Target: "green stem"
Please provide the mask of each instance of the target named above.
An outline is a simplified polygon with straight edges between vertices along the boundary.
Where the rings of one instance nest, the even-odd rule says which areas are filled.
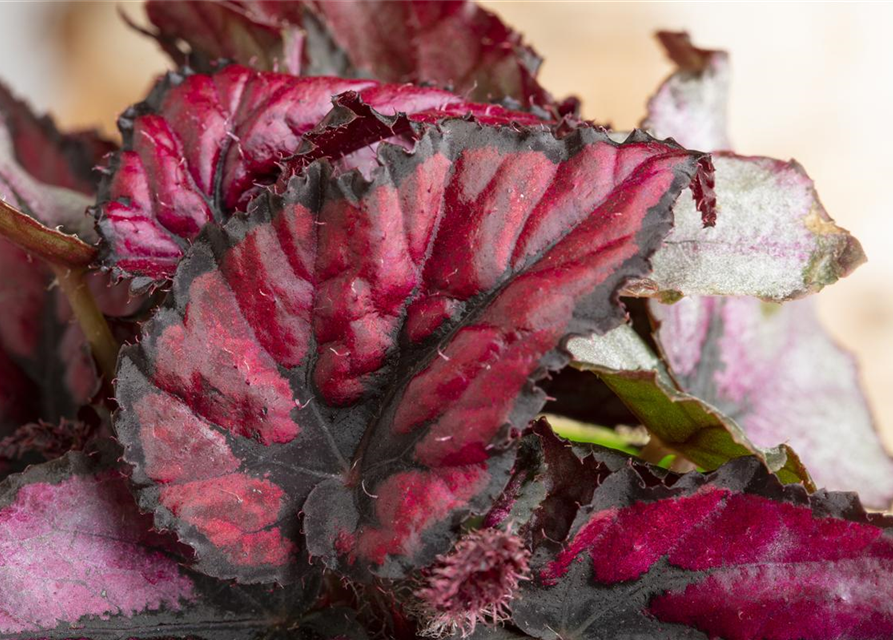
[[[74,314],[84,333],[102,373],[107,381],[111,382],[115,376],[119,346],[111,332],[104,316],[98,307],[85,279],[86,270],[82,268],[73,268],[50,264],[61,290],[66,295]]]
[[[0,199],[0,236],[4,237],[27,252],[40,258],[51,268],[83,331],[104,377],[110,383],[114,377],[119,346],[113,336],[86,283],[85,276],[88,267],[96,258],[97,250],[76,237],[48,227]]]

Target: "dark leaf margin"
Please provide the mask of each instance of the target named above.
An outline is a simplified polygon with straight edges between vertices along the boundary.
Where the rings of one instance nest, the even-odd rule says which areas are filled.
[[[412,567],[425,564],[449,545],[461,520],[471,512],[483,512],[505,483],[514,455],[513,432],[524,427],[546,400],[535,381],[569,361],[562,344],[569,335],[609,329],[624,319],[615,294],[625,281],[647,271],[647,259],[669,229],[672,202],[697,173],[702,156],[636,132],[623,144],[612,142],[602,130],[585,128],[559,140],[549,132],[483,126],[473,121],[451,120],[429,129],[412,153],[387,144],[379,151],[383,166],[371,184],[353,172],[329,179],[325,163],[315,164],[291,182],[287,193],[257,199],[248,216],[235,216],[223,230],[208,226],[181,266],[167,304],[146,327],[141,344],[124,349],[116,388],[122,409],[115,422],[144,509],[155,512],[157,526],[174,529],[198,552],[198,570],[246,581],[293,581],[292,554],[303,554],[298,514],[302,509],[310,553],[353,575],[399,577]],[[233,248],[260,233],[284,233],[296,220],[301,234],[325,233],[326,261],[348,271],[364,262],[374,245],[364,246],[356,265],[341,256],[343,215],[366,208],[364,201],[406,181],[408,195],[430,193],[425,180],[445,180],[442,173],[465,150],[511,159],[523,150],[537,167],[596,152],[628,153],[624,172],[638,171],[616,196],[613,177],[601,186],[607,207],[630,208],[630,221],[607,232],[600,217],[582,225],[603,200],[574,212],[558,208],[548,214],[569,216],[557,236],[530,236],[522,254],[494,270],[485,251],[480,256],[492,273],[467,275],[470,284],[444,290],[459,301],[431,316],[399,340],[405,352],[376,365],[418,384],[411,392],[429,397],[428,406],[405,407],[398,418],[419,428],[402,432],[390,426],[405,388],[377,372],[359,375],[338,368],[340,343],[274,338],[286,323],[297,322],[307,303],[284,297],[288,285],[264,282],[267,267],[249,256],[273,256],[249,243],[233,254]],[[523,340],[509,339],[502,365],[512,372],[497,383],[511,388],[483,417],[479,428],[434,441],[432,426],[453,405],[448,386],[437,392],[436,375],[457,376],[444,370],[468,359],[469,375],[496,376],[462,349],[491,349],[488,342],[461,347],[453,341],[469,318],[485,317],[483,309],[499,295],[503,301],[496,327],[515,335],[508,311],[521,314],[520,327],[544,323],[528,355]],[[185,431],[170,436],[204,461],[195,470],[179,456],[180,444],[149,447],[140,430],[160,428],[175,415]],[[516,300],[534,293],[561,297],[560,317],[530,318]],[[569,239],[577,226],[585,226],[585,237],[608,234],[607,264],[592,272],[583,268],[602,245]],[[566,253],[555,253],[555,275],[568,278],[568,294],[544,286],[547,267],[532,268],[557,245]],[[224,331],[217,338],[203,332],[199,344],[186,341],[185,319]],[[459,226],[442,232],[446,242],[459,242],[461,251],[477,250]],[[249,259],[251,278],[241,274],[229,293],[223,278],[239,274],[239,255]],[[266,366],[253,355],[243,363],[252,377],[241,380],[242,358],[263,350],[279,359]],[[224,324],[246,312],[254,328],[228,330]],[[307,260],[315,245],[300,246],[300,235],[284,244]],[[576,164],[559,186],[574,195]],[[553,217],[536,218],[534,229],[556,229]],[[231,380],[196,365],[205,360],[221,372],[235,371]],[[309,214],[329,204],[325,226]],[[508,285],[518,273],[530,276],[517,291]],[[449,261],[436,264],[441,279],[454,267]],[[462,295],[481,307],[472,316]],[[317,379],[323,360],[333,374]],[[281,211],[303,211],[300,218],[282,217]],[[427,497],[415,506],[406,501],[414,494]],[[334,301],[346,295],[334,289],[326,294]],[[251,519],[239,524],[244,509],[251,509]],[[236,533],[231,540],[215,522]],[[442,393],[444,407],[429,402]],[[207,429],[207,443],[193,440]],[[411,541],[419,546],[410,554],[404,548]],[[298,424],[308,435],[295,439]],[[592,277],[595,291],[583,290]],[[418,443],[427,449],[413,458]],[[507,177],[520,166],[510,162]],[[171,416],[159,418],[162,404]],[[201,487],[213,487],[214,500]],[[388,331],[403,331],[402,322]],[[340,315],[331,326],[342,327]]]

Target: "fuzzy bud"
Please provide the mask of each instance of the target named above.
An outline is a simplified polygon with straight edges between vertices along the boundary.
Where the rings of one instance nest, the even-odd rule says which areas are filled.
[[[424,572],[422,585],[415,593],[421,605],[421,614],[428,622],[420,634],[429,637],[439,637],[459,633],[464,637],[470,635],[480,623],[495,624],[510,618],[510,604],[518,588],[520,581],[529,579],[529,552],[520,538],[511,532],[494,529],[482,529],[470,533],[460,540],[449,553],[439,556],[432,566]]]

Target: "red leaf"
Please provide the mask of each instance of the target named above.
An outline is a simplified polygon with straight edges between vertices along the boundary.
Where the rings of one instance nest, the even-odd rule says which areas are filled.
[[[105,155],[115,150],[115,145],[102,137],[95,131],[59,132],[49,115],[37,117],[24,102],[18,99],[4,86],[0,83],[0,112],[2,121],[9,133],[16,159],[23,169],[40,182],[93,195],[100,175],[95,169]]]
[[[224,223],[236,209],[244,209],[251,197],[259,192],[258,186],[276,182],[282,161],[299,150],[302,135],[312,129],[331,110],[331,96],[349,90],[357,91],[367,105],[389,116],[404,111],[413,120],[428,121],[450,115],[470,114],[494,121],[532,123],[540,121],[534,116],[493,106],[470,103],[455,95],[435,89],[327,77],[303,78],[280,74],[260,73],[241,66],[230,66],[213,75],[168,75],[153,91],[147,101],[129,109],[120,120],[125,149],[113,158],[110,175],[101,191],[97,213],[99,230],[104,240],[104,262],[120,273],[142,276],[151,283],[171,276],[186,248],[208,222]],[[353,151],[378,140],[365,138]]]
[[[371,78],[394,83],[427,83],[454,90],[472,100],[485,101],[513,98],[523,105],[551,106],[554,100],[534,79],[541,61],[535,52],[523,43],[520,35],[503,24],[497,16],[465,0],[451,0],[438,2],[377,0],[360,2],[186,2],[153,0],[147,3],[147,15],[159,32],[153,34],[178,63],[195,65],[208,71],[217,59],[228,59],[268,71],[285,71],[297,75],[340,75]]]
[[[70,454],[59,460],[30,468],[23,474],[11,476],[0,485],[0,555],[3,567],[0,577],[3,604],[0,608],[0,636],[7,637],[79,638],[158,637],[245,638],[274,624],[291,621],[314,595],[314,584],[307,583],[305,596],[298,591],[259,592],[220,584],[182,569],[174,541],[151,531],[151,519],[140,514],[131,496],[126,478],[114,469],[95,462],[80,454]]]
[[[574,517],[569,533],[557,538],[534,538],[534,580],[522,588],[513,605],[515,623],[534,637],[589,638],[618,637],[720,638],[777,640],[886,637],[893,632],[893,609],[888,605],[893,588],[893,519],[867,514],[853,495],[819,492],[811,496],[799,485],[782,485],[754,458],[739,458],[710,474],[668,475],[663,479],[640,461],[617,466],[595,447],[587,458],[565,446],[563,458],[580,461],[573,481],[595,487],[589,500],[573,509],[554,514],[563,519]],[[567,474],[554,457],[537,474],[549,479]],[[540,432],[546,443],[556,438]]]
[[[115,424],[144,503],[155,507],[157,523],[171,527],[197,551],[200,571],[251,581],[291,580],[292,557],[306,551],[353,573],[395,576],[445,550],[459,521],[472,511],[482,512],[505,483],[514,457],[513,432],[526,426],[546,398],[534,383],[569,360],[561,345],[569,334],[608,330],[624,319],[615,294],[624,281],[647,272],[647,258],[670,228],[672,202],[695,175],[700,156],[638,134],[619,146],[597,129],[582,129],[560,140],[548,132],[482,126],[474,122],[451,120],[428,130],[411,154],[387,144],[380,151],[381,168],[368,183],[355,173],[331,178],[325,164],[314,163],[281,194],[256,199],[248,216],[234,216],[223,229],[209,226],[180,266],[168,305],[146,326],[142,343],[123,352],[117,390],[122,409]],[[306,543],[299,536],[303,508]]]

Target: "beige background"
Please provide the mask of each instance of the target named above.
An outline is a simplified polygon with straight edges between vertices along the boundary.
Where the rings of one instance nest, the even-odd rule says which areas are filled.
[[[643,117],[646,98],[670,70],[651,34],[658,29],[688,29],[699,46],[730,50],[734,69],[730,132],[738,152],[798,159],[813,177],[829,213],[861,240],[870,260],[853,275],[819,294],[820,312],[835,337],[858,354],[869,393],[889,447],[893,450],[893,269],[893,218],[890,203],[893,184],[893,145],[889,119],[893,104],[893,4],[671,3],[569,3],[553,2],[486,2],[521,32],[546,60],[541,73],[542,83],[559,97],[574,92],[583,99],[584,115],[619,128],[631,128]],[[117,18],[118,5],[108,3],[45,4],[0,3],[0,77],[42,108],[49,108],[64,125],[98,125],[113,133],[115,114],[142,96],[154,76],[168,65],[152,43],[130,32]],[[123,11],[142,21],[140,4],[123,3]]]

